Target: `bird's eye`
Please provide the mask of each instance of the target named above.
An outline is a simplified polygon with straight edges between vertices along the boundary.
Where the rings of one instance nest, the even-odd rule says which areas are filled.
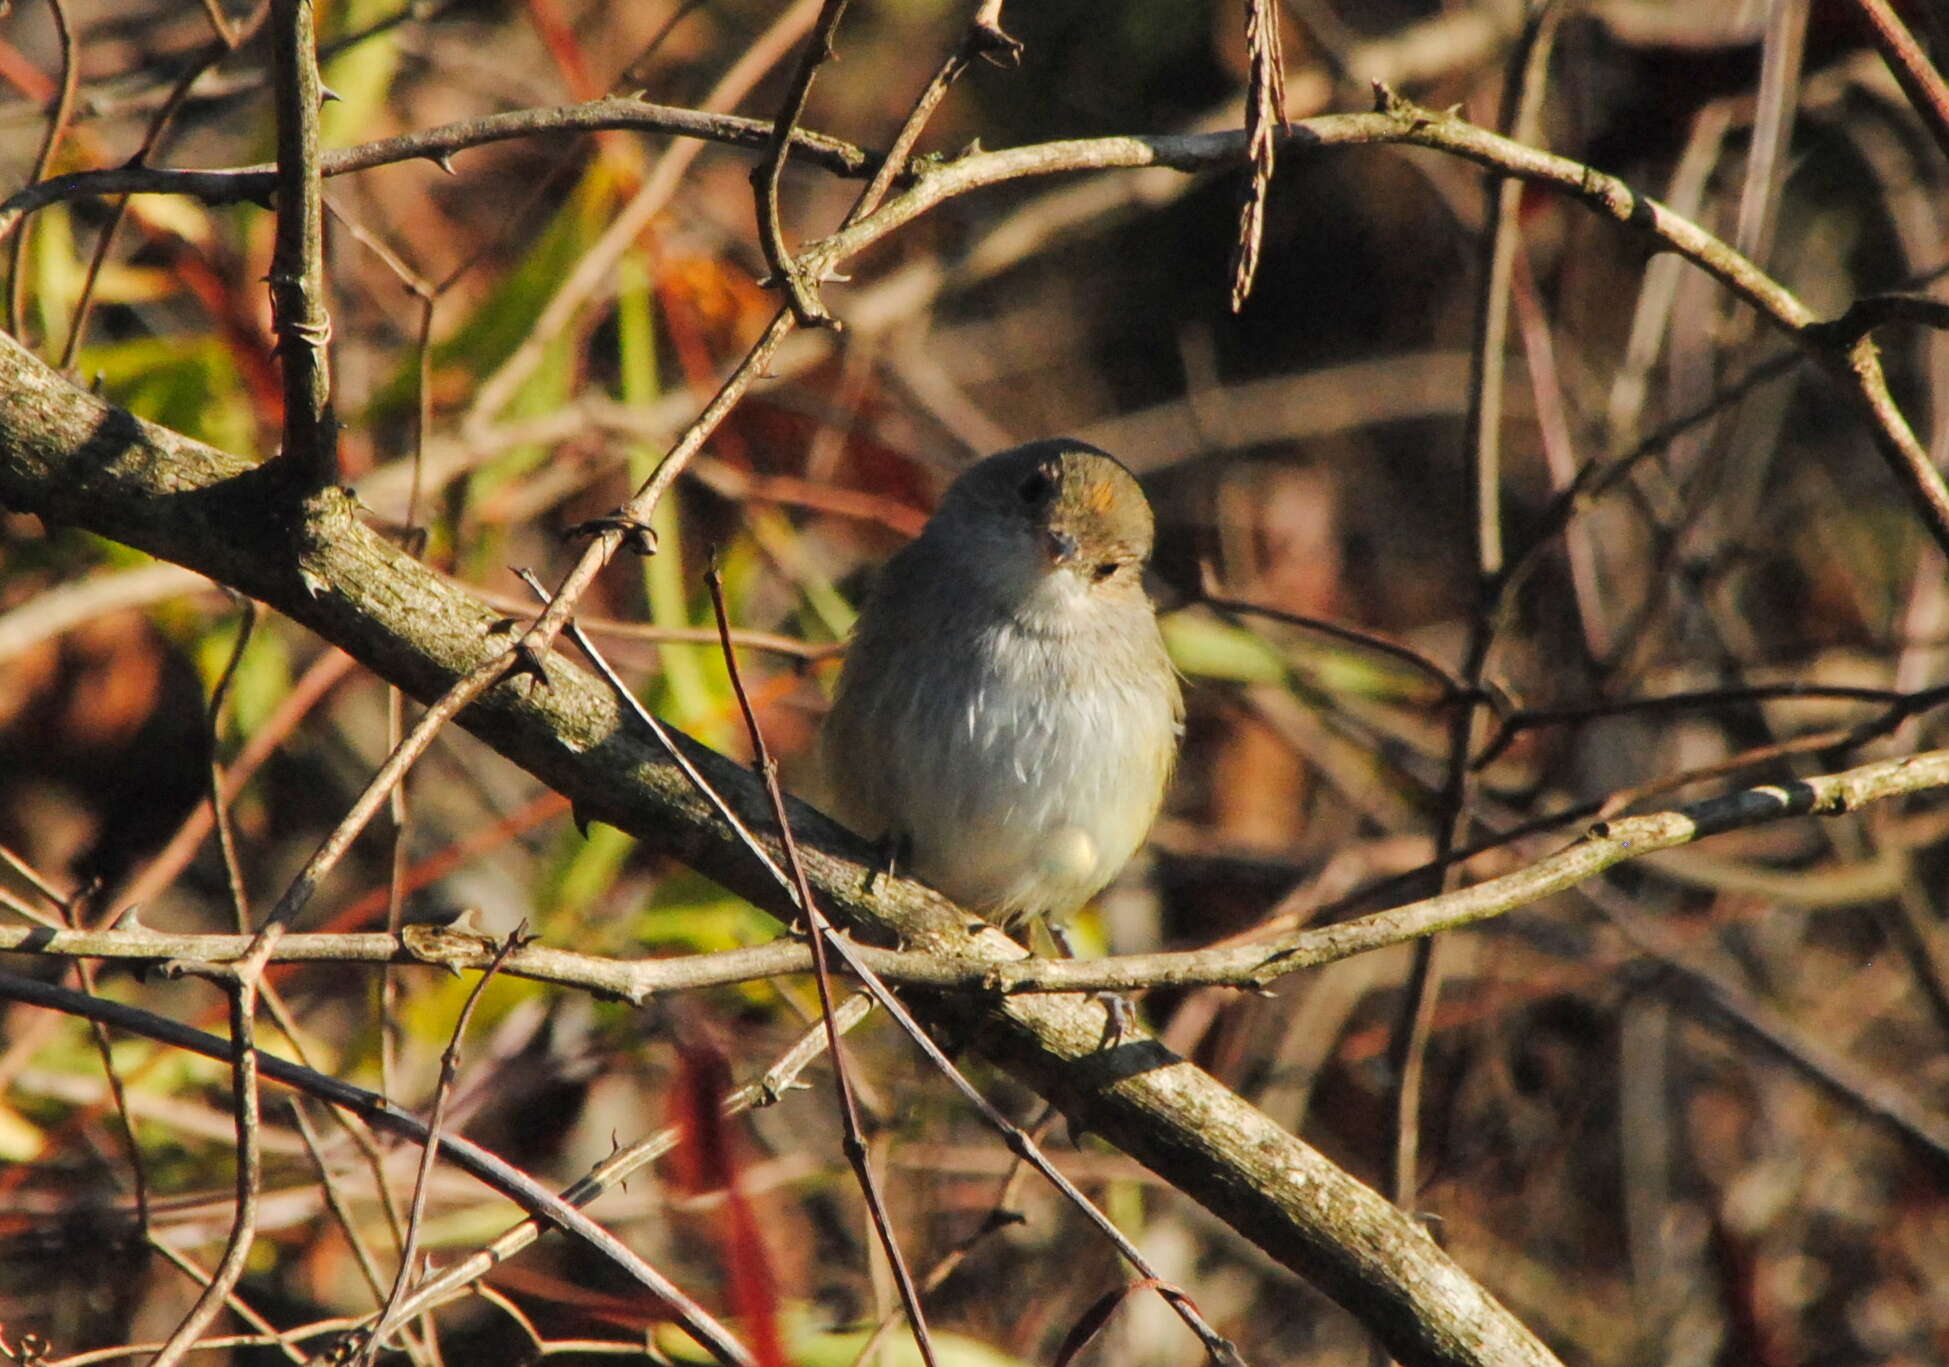
[[[1054,490],[1053,481],[1047,473],[1039,469],[1026,477],[1018,487],[1018,493],[1024,504],[1037,505],[1046,501]]]
[[[1102,582],[1110,578],[1120,567],[1117,561],[1104,561],[1095,566],[1093,570],[1093,578],[1095,582]]]

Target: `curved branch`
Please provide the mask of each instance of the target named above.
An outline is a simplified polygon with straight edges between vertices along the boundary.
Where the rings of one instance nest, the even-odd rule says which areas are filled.
[[[1509,177],[1554,189],[1707,272],[1822,366],[1867,422],[1879,450],[1914,503],[1938,546],[1949,554],[1949,488],[1891,397],[1877,354],[1868,337],[1838,335],[1788,289],[1722,240],[1620,179],[1578,162],[1501,137],[1453,115],[1425,110],[1377,85],[1377,113],[1322,116],[1290,125],[1282,151],[1383,144],[1417,146],[1452,154]],[[969,155],[921,175],[911,189],[890,201],[876,213],[807,248],[803,254],[820,272],[952,197],[1005,181],[1076,171],[1157,167],[1194,172],[1241,166],[1248,152],[1243,131],[1144,137],[1125,136],[1046,143]]]
[[[321,153],[319,171],[327,178],[409,161],[427,160],[450,170],[449,158],[460,151],[496,142],[548,134],[630,130],[698,138],[748,150],[763,150],[773,130],[770,121],[664,106],[624,97],[609,97],[575,105],[509,111]],[[210,204],[267,202],[277,187],[275,164],[207,170],[160,168],[131,163],[125,166],[70,173],[28,186],[0,204],[0,239],[12,231],[22,216],[56,202],[113,194],[178,194]],[[880,162],[876,155],[839,139],[796,129],[792,141],[793,154],[838,175],[855,178],[871,174]]]

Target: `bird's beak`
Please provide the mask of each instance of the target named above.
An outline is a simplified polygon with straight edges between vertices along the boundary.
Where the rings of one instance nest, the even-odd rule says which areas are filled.
[[[1043,531],[1043,549],[1052,567],[1074,559],[1079,549],[1079,544],[1072,534],[1058,529],[1050,528]]]

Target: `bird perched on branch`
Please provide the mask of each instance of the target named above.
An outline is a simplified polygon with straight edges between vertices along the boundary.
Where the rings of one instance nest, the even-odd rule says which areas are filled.
[[[959,476],[920,535],[887,564],[863,608],[822,737],[826,806],[849,827],[883,842],[898,864],[971,910],[1003,925],[1068,916],[1106,885],[1141,844],[1160,806],[1182,727],[1182,696],[1141,577],[1153,546],[1153,513],[1135,477],[1112,456],[1078,441],[1038,441],[988,457]]]

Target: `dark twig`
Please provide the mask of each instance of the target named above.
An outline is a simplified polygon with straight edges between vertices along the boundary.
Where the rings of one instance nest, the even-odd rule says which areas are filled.
[[[528,940],[525,922],[505,938],[495,958],[481,974],[466,999],[441,1058],[440,1072],[409,1208],[404,1239],[392,1288],[355,1360],[356,1367],[370,1367],[396,1326],[404,1321],[401,1306],[414,1279],[427,1196],[453,1086],[458,1073],[461,1043],[483,992],[504,965],[507,957]]]
[[[919,1352],[929,1367],[937,1365],[919,1294],[888,1215],[884,1197],[872,1167],[848,1063],[835,1019],[835,995],[826,949],[831,926],[819,912],[798,849],[778,781],[778,771],[745,688],[730,637],[730,622],[720,577],[714,564],[705,574],[729,678],[752,745],[754,767],[766,786],[785,859],[804,917],[804,932],[811,946],[815,978],[842,1121],[842,1149],[855,1174],[876,1236],[887,1258]]]
[[[531,1212],[585,1241],[663,1300],[685,1330],[720,1361],[740,1367],[756,1367],[749,1353],[717,1322],[641,1258],[580,1211],[492,1153],[463,1138],[441,1136],[437,1147],[448,1160]],[[16,1001],[103,1023],[229,1064],[236,1054],[230,1042],[147,1011],[10,974],[0,973],[0,1000]],[[426,1142],[427,1128],[376,1094],[271,1055],[257,1053],[253,1061],[258,1073],[282,1086],[298,1090],[356,1114],[378,1129],[416,1144]]]
[[[241,595],[233,595],[241,608],[237,638],[211,694],[206,711],[206,725],[209,737],[208,792],[210,810],[238,932],[247,934],[251,926],[248,897],[230,820],[220,753],[222,711],[245,652],[253,636],[257,615],[256,602]]]
[[[762,159],[752,171],[758,234],[772,283],[783,292],[794,321],[801,326],[836,327],[837,323],[818,299],[814,279],[785,245],[779,200],[780,183],[798,122],[802,117],[817,70],[834,56],[833,40],[849,0],[826,0],[805,43]]]
[[[1458,886],[1460,869],[1453,852],[1469,839],[1474,773],[1470,760],[1483,710],[1483,680],[1495,639],[1504,558],[1501,507],[1501,426],[1509,305],[1518,241],[1522,181],[1491,175],[1483,238],[1467,427],[1467,467],[1471,473],[1475,536],[1476,598],[1462,675],[1466,699],[1450,713],[1447,756],[1434,861],[1444,892]],[[1395,1107],[1390,1189],[1397,1204],[1411,1209],[1418,1188],[1421,1082],[1441,984],[1439,938],[1431,935],[1415,944],[1403,1006],[1390,1047]],[[1514,141],[1532,142],[1539,128],[1550,54],[1562,5],[1546,0],[1533,15],[1512,61],[1502,121]]]
[[[226,1249],[212,1278],[188,1314],[152,1360],[151,1367],[172,1367],[197,1346],[197,1339],[221,1309],[243,1273],[255,1235],[261,1176],[259,1056],[254,1043],[254,1019],[258,974],[246,966],[226,988],[230,999],[231,1038],[227,1054],[232,1068],[232,1097],[236,1126],[236,1207]]]
[[[1261,617],[1329,637],[1401,662],[1433,682],[1442,692],[1441,702],[1450,703],[1469,698],[1470,690],[1453,672],[1440,662],[1412,647],[1375,632],[1277,608],[1214,594],[1208,587],[1195,600],[1221,613]]]
[[[1949,697],[1949,687],[1924,690],[1912,694],[1890,689],[1792,682],[1690,691],[1651,697],[1593,701],[1547,708],[1521,708],[1508,713],[1473,761],[1478,770],[1495,761],[1522,732],[1546,726],[1574,725],[1604,717],[1721,707],[1777,700],[1832,700],[1883,704],[1890,728],[1913,714],[1936,706]]]
[[[324,877],[333,869],[406,773],[429,746],[446,723],[520,665],[521,655],[518,648],[511,648],[489,659],[462,679],[420,717],[413,728],[376,773],[361,794],[291,882],[266,920],[266,927],[286,927],[308,901]]]
[[[402,1319],[423,1313],[446,1301],[539,1238],[546,1226],[539,1217],[530,1216],[472,1255],[432,1273],[412,1291],[399,1308]],[[562,1192],[562,1201],[581,1209],[646,1165],[672,1151],[680,1141],[681,1127],[673,1125],[614,1153]],[[825,1050],[827,1038],[823,1021],[800,1038],[762,1077],[741,1087],[723,1099],[723,1112],[728,1116],[773,1104],[798,1083],[797,1076]],[[840,1006],[836,1018],[840,1032],[848,1032],[866,1017],[872,1006],[864,995],[855,995]]]
[[[1001,0],[978,0],[976,13],[956,47],[919,94],[867,187],[860,193],[841,225],[848,228],[879,208],[898,173],[907,169],[910,155],[931,116],[952,85],[974,60],[983,56],[999,61],[1018,61],[1022,46],[1000,28]]]
[[[146,168],[161,147],[196,82],[257,29],[269,14],[269,0],[263,0],[240,28],[229,24],[216,0],[209,0],[208,12],[217,36],[189,61],[145,131],[142,142],[125,166]],[[59,364],[63,370],[71,368],[87,334],[100,276],[127,215],[130,195],[118,195],[105,223],[101,228],[70,321]]]
[[[420,159],[443,165],[459,151],[508,140],[560,134],[629,130],[696,138],[749,150],[765,148],[773,128],[770,121],[670,107],[622,97],[609,97],[574,105],[518,110],[453,123],[319,154],[318,171],[325,179]],[[20,189],[0,204],[0,237],[13,230],[21,216],[53,203],[110,194],[180,194],[210,205],[267,201],[278,188],[276,165],[199,170],[155,167],[136,163],[64,175]],[[800,129],[792,139],[794,153],[834,175],[862,177],[879,164],[880,157],[843,141]]]

